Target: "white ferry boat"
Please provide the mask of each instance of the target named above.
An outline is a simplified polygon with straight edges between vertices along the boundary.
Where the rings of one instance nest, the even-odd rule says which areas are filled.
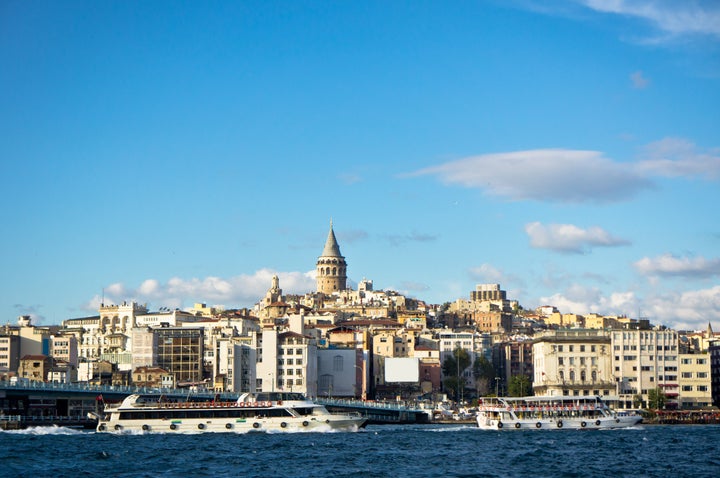
[[[601,398],[596,396],[531,396],[529,397],[497,398],[483,399],[480,404],[477,419],[479,428],[487,430],[558,429],[601,429],[630,427],[639,424],[642,420],[642,415],[625,413],[619,414],[611,410]]]
[[[98,420],[96,432],[144,432],[167,433],[230,432],[241,433],[251,431],[355,431],[365,425],[366,419],[358,413],[337,414],[328,412],[326,408],[297,393],[277,393],[242,394],[236,401],[177,401],[156,395],[130,395],[117,405],[106,405],[103,412],[89,414]]]

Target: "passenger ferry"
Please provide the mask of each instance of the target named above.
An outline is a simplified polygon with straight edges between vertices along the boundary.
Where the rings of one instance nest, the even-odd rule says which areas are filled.
[[[643,417],[634,413],[627,413],[619,414],[611,410],[599,396],[531,396],[529,397],[497,398],[483,399],[480,404],[477,419],[479,428],[487,430],[550,429],[605,429],[630,427],[641,423]]]
[[[106,405],[103,412],[88,414],[98,420],[96,432],[145,432],[168,433],[230,432],[241,433],[251,431],[355,431],[365,425],[366,419],[358,413],[337,414],[328,412],[325,407],[308,399],[300,393],[271,393],[243,394],[235,401],[178,401],[155,395],[130,395],[117,405]]]

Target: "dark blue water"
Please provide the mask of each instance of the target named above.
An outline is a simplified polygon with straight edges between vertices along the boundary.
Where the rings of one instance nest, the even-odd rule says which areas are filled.
[[[586,431],[557,430],[508,432],[482,431],[469,426],[426,425],[422,426],[370,426],[356,433],[303,433],[291,434],[115,435],[46,428],[16,432],[0,432],[0,477],[226,477],[230,476],[253,477],[497,477],[533,476],[538,477],[719,477],[720,473],[720,426],[641,426],[626,430]]]

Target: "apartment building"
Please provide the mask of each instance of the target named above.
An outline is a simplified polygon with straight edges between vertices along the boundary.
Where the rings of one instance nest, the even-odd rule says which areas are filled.
[[[678,369],[678,333],[672,330],[660,329],[641,329],[629,330],[613,330],[611,334],[612,342],[612,359],[613,374],[618,384],[618,392],[621,408],[649,407],[648,391],[659,388],[667,397],[666,408],[677,408],[679,392]]]
[[[678,382],[679,386],[679,405],[684,409],[698,409],[710,407],[712,404],[711,381],[711,370],[710,355],[706,353],[702,354],[679,354],[679,378]]]

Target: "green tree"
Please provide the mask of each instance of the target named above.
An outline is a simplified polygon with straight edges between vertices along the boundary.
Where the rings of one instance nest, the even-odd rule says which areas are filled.
[[[470,357],[468,352],[459,346],[454,350],[452,355],[447,357],[443,363],[442,368],[444,379],[443,383],[447,391],[453,391],[456,397],[456,401],[460,402],[460,391],[465,387],[465,381],[462,373],[470,364]]]
[[[530,381],[528,377],[524,375],[513,375],[510,380],[508,387],[508,396],[519,397],[533,394],[532,393],[532,386]]]
[[[492,363],[483,356],[481,355],[475,358],[473,365],[473,376],[475,380],[477,395],[487,395],[490,391],[492,387],[491,386],[496,375]]]
[[[660,387],[648,390],[648,408],[657,410],[665,408],[667,397]]]

